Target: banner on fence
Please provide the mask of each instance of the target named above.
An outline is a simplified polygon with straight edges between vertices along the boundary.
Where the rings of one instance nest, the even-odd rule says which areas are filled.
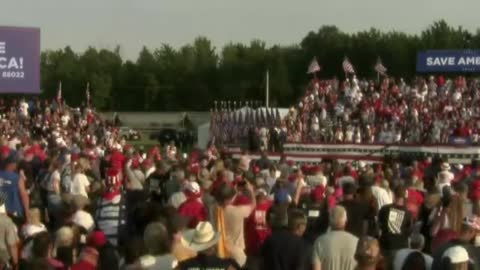
[[[372,163],[382,162],[386,156],[394,156],[402,158],[409,158],[414,159],[422,157],[428,157],[439,156],[448,160],[452,163],[469,164],[471,160],[480,158],[480,146],[454,145],[396,145],[374,144],[301,144],[288,143],[284,145],[284,154],[287,159],[300,163],[314,164],[326,159],[334,159],[341,162],[352,161],[363,161]],[[228,151],[236,157],[240,157],[240,149],[231,147]],[[277,160],[281,157],[279,153],[270,153],[268,157],[272,160]]]
[[[430,50],[426,51],[417,52],[417,72],[480,72],[480,50]]]
[[[40,93],[40,28],[9,27],[4,27],[0,26],[0,93]]]

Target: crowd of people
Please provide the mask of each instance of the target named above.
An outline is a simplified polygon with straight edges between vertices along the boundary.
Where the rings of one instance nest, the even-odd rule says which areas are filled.
[[[136,148],[120,137],[116,126],[98,117],[92,108],[73,109],[58,102],[22,101],[0,102],[1,117],[0,172],[0,269],[160,269],[253,269],[369,270],[374,269],[477,269],[480,261],[480,162],[474,159],[470,166],[452,165],[438,157],[432,159],[401,161],[389,158],[378,164],[341,164],[334,160],[325,160],[318,166],[298,166],[285,158],[274,164],[264,152],[254,161],[246,150],[237,161],[211,144],[206,150],[194,149],[186,156],[172,144],[145,149]]]
[[[475,79],[468,80],[462,76],[452,79],[446,79],[442,76],[432,76],[427,79],[419,77],[408,84],[402,79],[397,80],[393,78],[385,77],[379,85],[373,81],[359,80],[354,76],[339,85],[338,81],[320,81],[316,79],[312,80],[298,105],[292,108],[286,122],[290,141],[364,143],[373,143],[446,144],[452,142],[454,138],[471,143],[479,143],[480,113],[478,106],[480,99],[479,91],[480,83]]]
[[[289,108],[288,114],[282,118],[276,118],[272,121],[262,121],[262,115],[255,110],[247,108],[247,113],[244,113],[246,121],[239,121],[231,125],[229,120],[212,122],[215,130],[227,132],[217,134],[218,141],[227,144],[239,144],[248,145],[251,150],[261,149],[279,153],[284,142],[305,143],[340,143],[369,144],[373,143],[392,144],[439,144],[460,143],[475,144],[479,143],[480,129],[479,91],[480,85],[477,79],[467,79],[461,76],[450,79],[441,76],[425,78],[419,77],[409,83],[401,79],[386,77],[379,83],[369,80],[359,80],[354,76],[342,82],[335,80],[320,80],[314,77],[307,87],[305,93],[297,104]],[[221,116],[213,119],[223,119]]]

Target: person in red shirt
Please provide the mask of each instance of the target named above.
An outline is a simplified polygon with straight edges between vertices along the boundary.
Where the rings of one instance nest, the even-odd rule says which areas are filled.
[[[183,216],[189,219],[188,227],[192,229],[196,227],[198,223],[207,219],[207,212],[205,207],[201,200],[198,199],[201,197],[201,190],[199,184],[196,182],[188,182],[185,188],[184,192],[187,198],[187,200],[180,205],[178,209],[178,213]]]
[[[417,179],[416,178],[415,185],[408,188],[407,191],[408,196],[407,197],[407,208],[412,214],[413,219],[416,220],[418,216],[421,207],[425,199],[424,197],[423,188],[423,184],[424,183]]]
[[[473,212],[476,213],[480,213],[480,179],[476,179],[470,184],[469,191],[469,198],[472,202],[473,206]]]
[[[74,270],[93,270],[100,267],[102,270],[107,262],[110,267],[114,268],[119,267],[109,263],[111,262],[108,260],[113,258],[111,250],[107,253],[105,248],[104,251],[103,258],[104,262],[102,264],[102,258],[101,249],[107,247],[107,239],[103,231],[93,231],[87,238],[86,245],[81,252],[80,257],[76,264],[73,265],[71,269]]]
[[[263,188],[259,188],[256,193],[257,204],[254,210],[251,214],[246,221],[246,244],[247,254],[250,256],[255,256],[259,255],[260,248],[271,233],[271,229],[267,223],[267,214],[272,205],[272,201],[268,199],[267,191]]]
[[[123,171],[124,165],[125,167],[126,158],[124,154],[117,149],[113,149],[109,159],[110,163],[110,167],[111,167],[120,171],[120,172]]]
[[[457,128],[454,132],[454,135],[458,137],[462,137],[465,138],[470,136],[471,132],[470,128],[461,120]]]
[[[237,206],[244,205],[250,205],[251,203],[250,195],[248,190],[246,181],[243,176],[239,175],[235,179],[232,183],[235,188],[237,192],[237,194],[232,204]]]
[[[211,189],[211,194],[215,197],[218,192],[218,191],[223,184],[225,183],[230,184],[227,180],[226,176],[224,171],[219,171],[216,173],[216,177],[217,177],[212,184]],[[236,178],[234,182],[239,181]],[[241,176],[238,177],[241,178]]]
[[[160,151],[161,146],[155,145],[149,152],[149,158],[154,159],[152,160],[158,161],[162,160],[162,157]]]

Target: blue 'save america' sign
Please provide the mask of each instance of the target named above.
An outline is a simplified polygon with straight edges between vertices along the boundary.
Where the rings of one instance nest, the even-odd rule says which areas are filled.
[[[416,67],[418,72],[480,72],[480,50],[431,50],[427,51],[417,52],[417,63]]]

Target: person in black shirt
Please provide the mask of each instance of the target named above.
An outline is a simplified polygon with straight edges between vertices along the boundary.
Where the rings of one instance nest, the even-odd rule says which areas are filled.
[[[262,151],[260,157],[260,158],[257,162],[258,167],[259,165],[260,170],[268,170],[271,165],[271,161],[270,161],[266,152]]]
[[[155,168],[156,168],[154,172],[146,179],[145,189],[150,200],[159,203],[166,203],[168,199],[165,190],[165,183],[169,180],[170,176],[169,172],[166,165],[162,162],[156,162]]]
[[[180,262],[177,268],[179,270],[192,270],[196,269],[207,270],[218,270],[222,269],[227,270],[241,270],[240,266],[232,259],[222,259],[216,256],[216,245],[220,239],[219,233],[214,231],[213,226],[208,222],[200,222],[195,229],[185,232],[184,235],[185,242],[190,249],[199,252],[196,257]]]
[[[315,241],[319,236],[327,231],[329,224],[329,218],[328,203],[326,199],[324,199],[324,187],[322,185],[314,187],[308,200],[303,200],[303,203],[301,203],[301,208],[303,209],[307,219],[307,227],[303,237],[307,242],[308,244],[313,245]]]
[[[308,257],[311,253],[310,249],[302,237],[306,229],[307,221],[303,212],[299,210],[292,210],[288,216],[286,211],[283,212],[283,218],[281,211],[276,211],[274,219],[276,224],[272,224],[272,233],[265,241],[261,249],[261,253],[263,261],[263,265],[262,269],[280,270],[287,269],[293,269],[297,270],[304,269],[311,269],[310,259]],[[287,223],[289,227],[282,226]]]
[[[368,225],[369,219],[374,219],[374,216],[371,216],[371,212],[368,204],[362,201],[355,198],[355,195],[357,191],[356,184],[348,182],[343,185],[343,200],[340,204],[346,209],[348,218],[347,224],[345,230],[349,232],[359,238],[366,234]]]
[[[393,255],[396,250],[404,248],[408,248],[408,241],[413,225],[413,219],[411,214],[405,205],[406,203],[406,195],[407,195],[405,187],[400,186],[395,189],[394,193],[395,199],[393,204],[383,206],[379,211],[378,220],[381,232],[380,243],[382,248],[385,252],[387,256]]]

